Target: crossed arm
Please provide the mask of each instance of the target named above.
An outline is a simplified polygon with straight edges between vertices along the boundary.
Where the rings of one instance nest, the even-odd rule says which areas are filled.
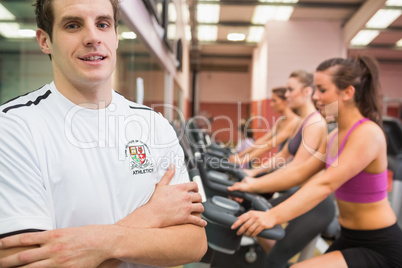
[[[113,225],[95,225],[58,229],[36,233],[29,233],[11,236],[0,240],[0,267],[12,267],[16,266],[29,267],[117,267],[122,261],[141,264],[164,266],[171,266],[198,261],[204,255],[207,248],[206,239],[204,228],[206,222],[200,218],[203,208],[196,184],[192,182],[176,185],[168,185],[174,174],[174,168],[167,171],[155,190],[154,194],[148,203],[136,210],[120,221]]]

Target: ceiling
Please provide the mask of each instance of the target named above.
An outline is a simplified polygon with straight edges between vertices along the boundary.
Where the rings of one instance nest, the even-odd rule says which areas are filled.
[[[228,32],[242,32],[247,34],[248,29],[252,24],[252,17],[256,6],[263,4],[257,0],[220,0],[220,8],[219,21],[215,24],[198,23],[196,17],[198,4],[204,4],[211,3],[211,1],[201,0],[188,0],[190,15],[190,23],[192,35],[191,48],[192,69],[211,70],[224,70],[231,69],[240,71],[246,69],[251,59],[252,52],[257,43],[248,43],[245,41],[239,41],[235,42],[226,40]],[[300,0],[296,4],[288,4],[295,8],[289,19],[293,21],[308,20],[321,20],[340,21],[344,28],[348,27],[349,35],[353,34],[350,39],[360,30],[365,29],[365,24],[377,10],[385,6],[385,1],[381,0]],[[396,48],[396,42],[402,39],[402,15],[390,25],[384,29],[375,29],[380,31],[380,34],[366,46],[355,47],[349,46],[349,54],[354,54],[359,51],[363,50],[367,53],[372,55],[380,61],[396,61],[402,63],[402,47]],[[205,42],[198,40],[193,36],[197,36],[197,30],[200,25],[218,25],[218,37],[216,41],[212,42]],[[387,9],[393,9],[402,10],[402,6],[398,7],[394,6]],[[276,3],[262,3],[265,5],[280,5]]]
[[[232,32],[242,32],[247,34],[249,28],[252,24],[252,16],[257,5],[279,5],[274,3],[262,3],[257,0],[221,0],[217,2],[220,6],[219,19],[218,23],[198,23],[196,18],[197,4],[213,2],[206,0],[178,0],[187,2],[189,7],[190,23],[192,35],[190,56],[192,69],[205,70],[247,71],[251,62],[252,52],[257,44],[243,41],[232,42],[227,40],[227,33]],[[354,35],[360,30],[365,28],[365,24],[376,11],[384,6],[385,0],[300,0],[296,4],[286,4],[293,6],[294,10],[289,19],[294,21],[301,20],[323,20],[340,21],[350,35]],[[380,33],[371,43],[363,47],[350,47],[348,53],[352,54],[362,50],[376,57],[379,61],[402,62],[402,47],[396,48],[395,43],[402,38],[402,15],[393,22],[386,29],[379,29]],[[16,16],[16,21],[20,24],[20,28],[36,29],[32,4],[33,0],[0,0],[2,4]],[[218,25],[218,39],[213,42],[204,42],[197,39],[197,28],[204,25]],[[0,36],[0,51],[16,49],[15,41]],[[38,48],[36,42],[27,42],[22,42],[24,48]],[[387,8],[402,10],[402,6],[394,7]],[[146,48],[138,48],[145,52]]]

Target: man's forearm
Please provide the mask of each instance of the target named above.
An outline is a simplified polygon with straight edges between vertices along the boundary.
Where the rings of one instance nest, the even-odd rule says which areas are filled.
[[[4,258],[0,258],[0,267],[13,267],[28,264],[37,265],[42,262],[47,267],[111,267],[106,265],[112,263],[112,267],[116,267],[117,263],[113,259],[134,263],[163,266],[175,266],[186,263],[195,262],[202,258],[207,248],[205,228],[190,224],[161,228],[134,228],[116,225],[96,225],[58,229],[37,233],[28,233],[12,236],[2,239],[1,251]],[[40,248],[34,248],[40,244]]]
[[[203,257],[207,249],[207,242],[204,228],[191,224],[187,224],[161,228],[140,229],[121,226],[114,226],[113,234],[111,236],[110,247],[112,251],[111,257],[127,262],[142,264],[162,266],[172,266],[181,265],[186,263],[197,262]]]

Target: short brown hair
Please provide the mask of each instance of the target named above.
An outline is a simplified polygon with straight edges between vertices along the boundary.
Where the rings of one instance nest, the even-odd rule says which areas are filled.
[[[54,0],[36,0],[34,4],[35,8],[35,16],[38,29],[39,28],[43,30],[49,35],[50,39],[51,42],[52,40],[52,33],[54,21],[54,14],[52,5],[53,1]],[[119,0],[110,0],[110,1],[112,5],[114,16],[115,27],[116,29],[118,25],[119,13]]]

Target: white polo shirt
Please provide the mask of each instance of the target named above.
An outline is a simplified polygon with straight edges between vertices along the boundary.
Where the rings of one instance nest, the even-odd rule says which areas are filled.
[[[96,224],[113,224],[147,202],[153,194],[155,186],[160,180],[170,163],[176,164],[176,172],[171,184],[176,184],[189,181],[184,161],[183,153],[174,131],[166,119],[151,109],[131,102],[113,91],[113,100],[107,108],[98,110],[85,109],[72,103],[59,92],[53,83],[0,106],[0,234],[29,229],[38,229],[42,230]],[[137,267],[125,264],[120,267]]]

